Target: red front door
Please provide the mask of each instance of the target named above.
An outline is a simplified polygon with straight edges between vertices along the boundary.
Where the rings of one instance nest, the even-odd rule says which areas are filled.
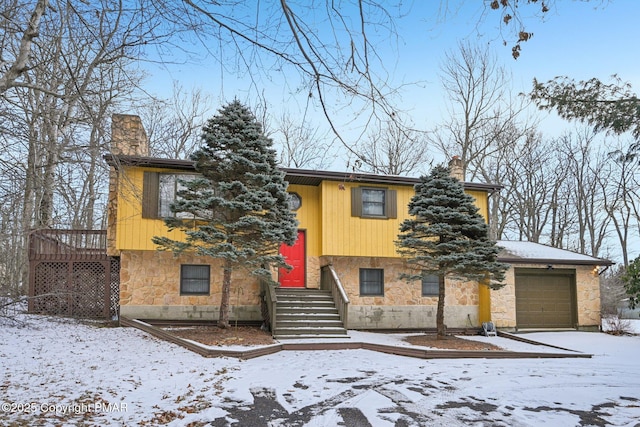
[[[294,268],[289,271],[283,268],[279,268],[279,282],[281,287],[305,287],[305,232],[302,230],[298,230],[298,236],[296,241],[292,247],[282,243],[280,250],[280,254],[285,257],[286,262]]]

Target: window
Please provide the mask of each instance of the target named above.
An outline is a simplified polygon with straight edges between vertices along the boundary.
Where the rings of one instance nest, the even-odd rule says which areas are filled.
[[[190,174],[168,174],[153,172],[144,172],[143,193],[142,218],[164,218],[173,216],[170,207],[171,203],[175,201],[177,192],[185,188],[181,181],[187,181],[195,179],[200,175]],[[191,218],[192,214],[182,213],[177,215],[180,218]]]
[[[289,209],[292,211],[296,211],[301,207],[302,201],[300,195],[294,192],[287,193],[288,195],[288,201]]]
[[[173,217],[174,213],[170,210],[170,205],[176,200],[176,196],[179,191],[186,189],[186,188],[183,182],[193,180],[197,178],[197,175],[179,174],[159,174],[158,203],[158,213],[161,218]],[[192,217],[192,215],[187,213],[182,212],[177,214],[178,218],[187,217]]]
[[[181,295],[209,295],[210,291],[210,265],[181,265],[180,291]]]
[[[362,189],[362,210],[363,216],[385,216],[385,200],[386,190],[370,189]]]
[[[384,219],[397,217],[397,196],[396,191],[383,188],[365,187],[354,187],[352,190],[352,216],[368,218],[379,218]]]
[[[384,296],[384,269],[360,269],[359,276],[360,274],[360,296]]]
[[[432,274],[423,274],[422,279],[422,296],[439,296],[439,276]]]

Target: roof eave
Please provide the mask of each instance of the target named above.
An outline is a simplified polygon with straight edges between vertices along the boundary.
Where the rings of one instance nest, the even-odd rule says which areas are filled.
[[[609,260],[604,259],[582,260],[573,260],[551,259],[531,259],[508,257],[502,257],[498,256],[497,259],[500,262],[512,264],[533,264],[556,265],[591,265],[608,266],[615,265],[615,263]]]
[[[195,170],[195,162],[188,160],[167,159],[161,158],[135,156],[107,154],[103,156],[108,165],[112,166],[117,168],[121,166],[141,166],[168,169]]]
[[[414,185],[420,182],[419,178],[390,175],[381,175],[366,173],[344,172],[286,168],[279,168],[286,174],[285,179],[293,184],[317,186],[323,181],[328,180],[347,182],[355,182],[392,185]],[[121,166],[141,166],[168,169],[195,170],[195,162],[188,160],[183,160],[123,155],[105,154],[104,159],[109,165],[117,168]],[[495,184],[463,182],[464,189],[491,192],[501,190],[503,186]]]

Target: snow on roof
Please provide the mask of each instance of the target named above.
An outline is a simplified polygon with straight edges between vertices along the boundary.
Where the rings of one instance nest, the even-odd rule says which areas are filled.
[[[497,245],[503,248],[499,254],[498,259],[503,262],[512,262],[546,263],[567,264],[610,265],[615,264],[608,260],[594,257],[582,254],[537,243],[522,241],[514,241],[498,240]]]

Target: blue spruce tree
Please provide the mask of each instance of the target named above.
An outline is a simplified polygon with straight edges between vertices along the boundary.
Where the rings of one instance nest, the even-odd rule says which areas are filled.
[[[240,267],[272,283],[270,267],[288,267],[284,259],[279,253],[281,243],[291,245],[295,242],[297,234],[297,222],[288,205],[287,183],[284,179],[284,173],[277,168],[275,151],[271,147],[273,142],[263,134],[261,125],[247,107],[235,100],[219,110],[218,114],[211,118],[203,128],[203,146],[192,155],[199,178],[181,181],[184,190],[178,191],[176,200],[171,206],[173,216],[164,220],[169,229],[181,229],[187,237],[184,241],[171,240],[165,237],[156,237],[152,240],[158,245],[160,250],[171,250],[177,253],[187,251],[222,260],[223,278],[218,326],[224,328],[229,327],[229,315],[232,271]]]
[[[463,186],[457,179],[451,176],[449,168],[437,165],[428,176],[423,176],[420,183],[415,185],[415,193],[409,204],[409,213],[411,217],[402,222],[396,245],[398,251],[415,270],[415,274],[404,274],[403,278],[414,280],[420,279],[425,275],[439,275],[439,292],[436,321],[438,338],[444,338],[446,333],[444,320],[445,282],[446,277],[478,281],[486,281],[494,289],[500,288],[508,265],[496,261],[499,249],[494,242],[488,239],[488,227],[475,204],[473,197],[465,193]]]

